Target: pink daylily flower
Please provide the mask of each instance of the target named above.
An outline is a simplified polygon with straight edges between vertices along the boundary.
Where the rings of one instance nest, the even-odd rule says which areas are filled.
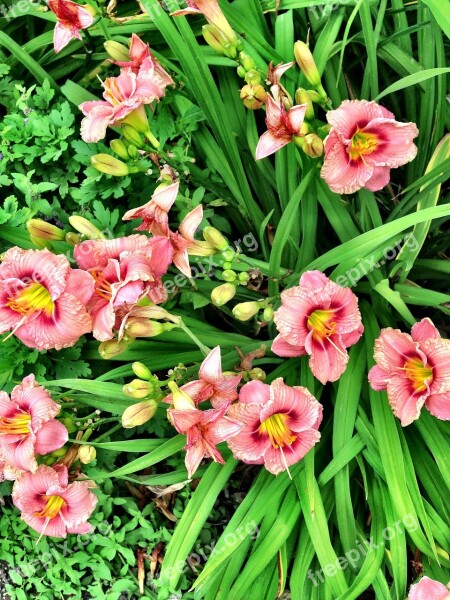
[[[55,53],[60,52],[73,39],[77,39],[81,40],[80,30],[86,29],[93,24],[95,17],[85,8],[69,0],[46,0],[50,10],[57,16],[57,23],[54,30],[54,49]]]
[[[59,349],[71,346],[83,335],[92,330],[92,321],[86,310],[86,306],[92,295],[94,287],[94,281],[90,275],[82,270],[72,269],[66,257],[62,255],[55,255],[47,250],[25,250],[15,247],[7,251],[0,266],[0,334],[9,331],[15,335],[27,346],[38,350]]]
[[[87,269],[95,281],[94,293],[87,307],[93,319],[93,336],[100,341],[106,341],[114,337],[113,329],[120,330],[122,318],[141,300],[147,298],[156,304],[167,299],[167,294],[160,278],[165,274],[172,261],[173,251],[168,238],[157,236],[150,239],[143,235],[134,235],[111,240],[87,240],[75,246],[74,256],[80,268]]]
[[[14,388],[11,393],[11,399],[4,391],[0,392],[0,461],[9,469],[17,472],[24,471],[35,471],[38,467],[35,454],[44,455],[56,451],[66,443],[68,438],[68,432],[64,425],[54,418],[60,412],[60,406],[52,400],[46,389],[36,383],[34,375],[31,374],[23,379],[22,383]]]
[[[266,106],[266,124],[268,130],[261,136],[256,149],[256,159],[258,160],[266,157],[274,153],[286,145],[293,141],[293,137],[301,136],[301,130],[307,108],[307,104],[298,105],[293,107],[286,111],[281,100],[277,101],[273,99],[270,95],[267,95]]]
[[[171,13],[171,16],[183,16],[191,14],[196,15],[203,14],[207,21],[216,27],[223,33],[230,43],[234,42],[236,39],[236,34],[229,24],[220,7],[217,0],[186,0],[187,6],[185,9],[178,10]]]
[[[179,189],[179,182],[175,182],[169,185],[162,185],[157,188],[152,196],[151,200],[146,204],[138,208],[127,211],[122,219],[126,221],[140,218],[144,221],[135,229],[138,231],[146,231],[153,232],[153,230],[157,231],[162,235],[169,236],[169,230],[168,214],[176,199]]]
[[[408,597],[408,600],[450,600],[450,594],[449,587],[437,581],[433,580],[425,576],[420,579],[419,582],[411,586]]]
[[[391,168],[397,168],[413,160],[417,153],[417,148],[413,142],[419,133],[415,123],[404,123],[396,121],[394,114],[376,103],[363,100],[345,100],[338,109],[327,112],[327,119],[332,128],[325,141],[325,158],[321,174],[333,192],[341,194],[350,194],[364,187],[372,191],[377,191],[389,184]]]
[[[191,478],[204,458],[209,457],[220,464],[224,464],[224,460],[216,446],[220,443],[228,440],[242,429],[242,423],[226,416],[227,406],[220,408],[215,408],[203,411],[196,408],[194,401],[187,396],[180,409],[175,401],[174,408],[168,409],[168,417],[178,432],[186,435],[187,439],[185,463],[189,478]]]
[[[282,378],[278,378],[269,385],[256,380],[243,385],[239,395],[239,402],[230,406],[228,410],[228,416],[244,423],[244,428],[236,435],[228,441],[228,445],[236,458],[251,464],[264,464],[267,470],[275,475],[285,470],[289,471],[289,467],[302,459],[306,454],[320,439],[319,427],[322,420],[322,406],[305,387],[291,387],[284,384]]]
[[[101,101],[89,101],[82,103],[79,107],[85,116],[81,125],[81,137],[86,142],[97,142],[105,137],[107,128],[124,119],[131,113],[152,102],[161,98],[165,95],[165,89],[169,83],[173,83],[171,79],[157,62],[149,56],[144,58],[137,73],[133,71],[133,67],[123,67],[118,77],[108,78],[102,83],[104,90],[103,96],[105,100]]]
[[[315,377],[324,384],[329,381],[336,381],[345,370],[349,357],[346,349],[358,341],[364,330],[358,306],[358,299],[350,289],[342,287],[331,281],[320,271],[310,271],[303,274],[300,280],[300,285],[286,290],[281,294],[282,305],[276,312],[274,318],[279,333],[272,345],[272,351],[279,356],[292,357],[310,354],[309,365]]]
[[[76,481],[69,484],[67,467],[63,465],[55,465],[51,467],[41,464],[34,473],[24,473],[14,483],[12,494],[12,498],[15,505],[22,512],[21,517],[28,525],[40,534],[65,539],[68,533],[85,534],[92,530],[92,526],[87,522],[97,503],[97,498],[89,489],[93,484],[88,481]]]
[[[421,408],[425,405],[432,415],[442,420],[450,420],[450,340],[442,338],[430,319],[425,318],[412,326],[411,335],[392,328],[382,329],[380,336],[376,341],[374,357],[377,364],[369,371],[369,382],[374,390],[387,390],[388,399],[394,413],[400,420],[402,426],[407,426],[420,417]]]
[[[180,387],[181,390],[189,395],[194,401],[196,405],[204,401],[210,400],[213,407],[218,408],[226,407],[233,401],[238,398],[237,387],[241,379],[241,375],[225,374],[222,373],[220,346],[216,346],[208,355],[201,364],[199,372],[199,380],[195,380],[187,383]],[[170,394],[164,398],[165,402],[172,403],[173,399],[172,394]]]

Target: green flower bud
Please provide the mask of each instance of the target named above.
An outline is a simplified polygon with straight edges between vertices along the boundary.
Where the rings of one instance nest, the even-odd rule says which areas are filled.
[[[106,239],[102,232],[89,221],[83,217],[76,215],[72,215],[74,216],[69,217],[69,222],[72,227],[77,231],[87,238],[92,240],[99,239]]]
[[[153,376],[151,372],[143,363],[139,362],[134,362],[132,365],[132,369],[135,375],[140,379],[149,381]]]
[[[139,403],[134,404],[125,410],[122,416],[122,426],[125,428],[131,428],[142,425],[151,419],[155,414],[159,404],[154,400],[150,399]]]
[[[223,306],[228,302],[235,296],[236,292],[236,286],[230,283],[226,283],[217,287],[212,291],[211,296],[212,303],[216,306]]]
[[[122,140],[118,139],[115,139],[110,142],[110,147],[113,152],[118,155],[121,159],[126,160],[128,160],[129,156],[127,147],[125,145]]]
[[[253,59],[250,56],[244,52],[240,52],[239,57],[240,62],[242,66],[245,70],[247,72],[255,68],[255,63]]]
[[[132,126],[128,124],[123,124],[121,130],[122,134],[125,139],[132,144],[137,148],[143,148],[144,144],[144,139],[140,133]]]
[[[140,379],[134,379],[129,383],[123,386],[123,393],[132,398],[139,399],[145,398],[151,395],[154,391],[154,384]]]
[[[26,226],[29,234],[35,238],[39,238],[43,240],[52,241],[64,241],[66,233],[61,229],[47,222],[40,219],[32,219],[26,222]]]
[[[114,176],[120,177],[128,175],[130,172],[130,168],[123,162],[108,154],[101,153],[91,157],[91,162],[92,166],[100,172]]]
[[[319,88],[321,85],[321,78],[312,54],[307,44],[301,41],[297,41],[294,46],[294,53],[297,63],[301,69],[307,80],[314,88]]]
[[[229,269],[223,271],[222,276],[223,280],[230,283],[235,281],[237,276],[235,272]]]
[[[234,316],[237,320],[244,321],[248,321],[257,314],[260,310],[260,304],[256,301],[251,301],[247,302],[241,303],[235,306],[232,311]]]
[[[112,60],[119,62],[130,62],[130,56],[128,48],[116,41],[112,40],[107,40],[104,44],[104,48]]]
[[[120,342],[116,339],[109,340],[101,343],[99,346],[98,351],[101,357],[106,360],[113,358],[119,355],[125,351],[128,347],[132,340],[128,338],[123,337]]]
[[[206,226],[203,231],[203,236],[204,240],[208,242],[216,249],[220,251],[226,250],[229,246],[228,242],[224,236],[215,228],[210,226]]]
[[[309,94],[306,90],[302,88],[297,88],[295,95],[295,102],[299,105],[306,104],[308,107],[305,114],[305,120],[309,121],[313,120],[315,116],[312,100]]]
[[[263,318],[264,322],[271,322],[273,318],[274,314],[274,311],[272,307],[270,306],[269,306],[265,308],[263,314]]]

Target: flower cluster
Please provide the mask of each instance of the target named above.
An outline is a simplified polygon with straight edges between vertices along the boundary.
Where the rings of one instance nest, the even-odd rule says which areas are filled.
[[[52,467],[37,463],[41,457],[51,454],[64,446],[68,439],[67,428],[55,418],[60,410],[59,405],[53,401],[45,388],[37,384],[34,375],[28,375],[21,383],[13,389],[10,397],[4,392],[0,392],[0,479],[14,480],[12,495],[14,504],[22,511],[22,517],[28,525],[41,534],[57,537],[66,537],[67,533],[88,533],[92,528],[87,521],[94,509],[97,501],[96,497],[88,488],[92,485],[86,481],[68,482],[68,470],[65,464],[56,464]]]

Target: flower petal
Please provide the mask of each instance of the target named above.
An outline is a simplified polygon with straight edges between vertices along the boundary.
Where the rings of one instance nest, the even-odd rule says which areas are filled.
[[[379,142],[375,151],[365,156],[367,162],[376,166],[395,168],[399,167],[409,162],[414,159],[417,153],[417,148],[412,140],[417,137],[419,133],[415,123],[406,123],[395,121],[394,119],[376,118],[369,123],[364,132],[373,134],[378,137]]]
[[[67,504],[61,510],[61,516],[67,527],[74,527],[82,523],[86,522],[94,510],[97,503],[97,497],[88,489],[92,484],[87,481],[76,481],[68,485],[67,489],[59,493]]]
[[[325,159],[321,171],[321,176],[326,182],[332,191],[339,194],[350,194],[355,192],[365,186],[367,181],[373,176],[374,167],[366,164],[363,160],[352,161],[343,142],[337,142],[325,155]]]
[[[305,347],[302,345],[293,345],[288,342],[279,334],[274,340],[271,347],[271,351],[278,356],[285,357],[296,357],[305,355],[306,353]]]
[[[419,418],[421,409],[424,404],[428,394],[427,390],[424,394],[415,392],[409,379],[401,374],[391,375],[387,385],[387,393],[389,402],[393,410],[395,416],[399,418],[403,427],[407,426],[415,420]]]
[[[61,448],[68,441],[68,432],[65,426],[55,419],[51,419],[51,420],[43,424],[42,428],[36,433],[36,438],[34,450],[37,454],[44,455],[49,454]]]
[[[425,576],[417,583],[410,588],[408,600],[449,600],[450,594],[448,587],[441,583]]]
[[[379,391],[386,390],[387,384],[389,380],[390,376],[387,372],[382,369],[377,365],[374,365],[370,370],[368,375],[368,379],[371,386],[374,390]]]
[[[431,338],[441,338],[440,334],[438,330],[429,318],[423,318],[420,322],[416,323],[412,326],[411,333],[412,339],[417,342],[424,342]]]
[[[373,172],[372,176],[367,181],[364,187],[369,190],[373,192],[378,191],[384,188],[389,183],[390,179],[390,167],[380,166],[375,166]]]
[[[439,419],[447,421],[450,420],[450,392],[442,394],[431,394],[426,401],[425,405],[431,414]]]
[[[413,356],[417,356],[418,344],[414,342],[410,335],[397,329],[387,328],[381,330],[380,336],[375,342],[374,353],[374,357],[379,367],[389,374],[397,368],[403,368],[406,361]]]
[[[349,357],[347,352],[339,337],[335,335],[319,340],[314,337],[313,331],[311,331],[306,340],[305,345],[306,350],[311,357],[309,365],[315,377],[324,385],[328,382],[332,382],[338,380],[345,370]]]
[[[255,380],[247,383],[243,385],[239,393],[239,403],[249,404],[252,403],[258,403],[262,405],[266,404],[270,399],[270,386],[260,381]]]
[[[350,140],[357,128],[363,129],[368,123],[374,119],[382,117],[386,118],[388,113],[392,119],[394,115],[373,101],[361,100],[344,100],[336,110],[328,111],[326,116],[328,121],[340,136],[342,140]]]
[[[273,154],[292,141],[292,136],[278,136],[270,131],[266,131],[260,138],[256,150],[256,160],[259,160]]]
[[[264,455],[264,465],[268,471],[275,475],[286,470],[286,465],[290,466],[299,462],[320,439],[321,435],[316,429],[308,429],[300,433],[291,445],[280,448],[269,447]]]

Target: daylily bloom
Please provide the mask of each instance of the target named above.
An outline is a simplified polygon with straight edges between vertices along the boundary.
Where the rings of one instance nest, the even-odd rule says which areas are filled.
[[[187,393],[178,390],[173,393],[174,408],[168,409],[168,417],[178,432],[186,435],[187,439],[185,463],[189,478],[195,473],[203,458],[208,457],[221,464],[225,464],[223,458],[216,447],[219,443],[228,440],[242,429],[242,423],[226,416],[227,406],[203,411],[196,408],[194,401]]]
[[[436,417],[442,420],[450,420],[450,340],[441,338],[439,332],[430,320],[426,318],[413,325],[410,335],[399,330],[390,328],[382,329],[380,336],[376,341],[374,357],[377,364],[369,371],[369,382],[374,390],[387,390],[389,402],[395,414],[401,421],[402,426],[408,425],[418,418],[423,404]]]
[[[227,406],[238,397],[237,387],[241,379],[241,375],[225,374],[222,373],[220,346],[216,346],[208,355],[201,364],[199,371],[199,380],[195,380],[187,383],[180,387],[181,390],[189,395],[194,401],[196,405],[206,400],[210,400],[213,407],[220,408]],[[172,393],[163,400],[171,404],[173,401]]]
[[[89,101],[82,103],[79,107],[85,116],[81,125],[81,137],[86,142],[97,142],[105,137],[107,128],[124,119],[134,111],[161,98],[165,95],[165,87],[173,81],[158,64],[154,58],[146,57],[143,61],[136,74],[131,67],[122,68],[119,77],[107,78],[102,84],[104,91],[103,96],[105,100],[101,101]],[[163,70],[164,76],[160,75]],[[144,114],[141,118],[146,119]]]
[[[415,123],[404,123],[396,121],[394,114],[376,103],[363,100],[345,100],[338,109],[327,112],[327,119],[332,128],[325,141],[325,159],[321,174],[333,192],[344,194],[350,194],[364,187],[372,191],[377,191],[389,184],[391,168],[397,168],[413,160],[417,153],[417,148],[413,142],[419,133]]]
[[[408,597],[408,600],[450,600],[450,592],[448,587],[441,583],[425,576],[421,578],[419,582],[411,586]]]
[[[60,406],[52,400],[46,389],[36,383],[34,375],[31,374],[23,379],[22,383],[12,390],[11,398],[4,392],[0,391],[0,460],[10,469],[20,471],[35,471],[38,467],[35,454],[45,455],[59,449],[67,442],[68,432],[64,425],[54,418],[60,412]]]
[[[138,208],[127,211],[122,218],[124,220],[143,219],[143,223],[136,228],[137,231],[147,231],[151,232],[157,229],[161,235],[169,235],[168,213],[175,202],[179,189],[179,181],[168,185],[162,184],[155,190],[150,201],[146,204]]]
[[[93,484],[88,481],[76,481],[69,484],[67,467],[63,465],[56,465],[52,467],[40,465],[35,473],[23,473],[14,483],[12,497],[15,506],[22,511],[21,518],[33,529],[43,535],[61,538],[65,538],[68,533],[85,534],[92,530],[92,526],[87,522],[97,503],[97,498],[89,489]]]
[[[172,13],[171,16],[182,16],[192,14],[203,14],[209,23],[219,29],[225,36],[229,43],[235,42],[237,38],[235,33],[228,22],[220,8],[217,0],[186,0],[188,6],[184,9],[178,10]]]
[[[54,49],[55,53],[59,52],[73,39],[77,39],[81,40],[80,30],[86,29],[92,25],[95,19],[91,11],[91,7],[87,8],[81,6],[70,0],[46,0],[50,10],[57,16],[57,23],[54,30]]]
[[[95,281],[94,295],[88,305],[88,309],[93,319],[93,336],[100,341],[111,340],[114,336],[113,329],[119,330],[123,318],[141,299],[148,298],[155,303],[164,301],[167,297],[161,278],[166,272],[172,261],[173,250],[168,239],[158,236],[151,238],[141,235],[134,235],[111,240],[87,240],[76,246],[74,252],[75,259],[80,267],[89,271]]]
[[[80,270],[72,269],[66,257],[62,255],[55,255],[47,250],[25,250],[15,247],[7,251],[0,266],[0,334],[10,330],[26,345],[39,350],[59,349],[73,345],[82,335],[92,330],[92,321],[86,310],[86,305],[93,293],[94,281],[90,275]]]
[[[291,387],[284,384],[282,378],[278,378],[269,385],[255,380],[243,385],[239,395],[239,402],[230,406],[228,410],[229,416],[244,423],[244,428],[227,442],[235,457],[251,464],[263,464],[268,471],[276,475],[285,470],[289,471],[289,467],[303,458],[306,454],[320,439],[319,427],[322,420],[322,406],[305,387]]]
[[[350,289],[342,287],[331,281],[320,271],[309,271],[302,275],[299,286],[285,290],[281,295],[282,306],[275,312],[274,319],[279,333],[272,345],[272,351],[279,356],[295,357],[310,354],[309,366],[316,378],[324,384],[329,381],[336,381],[345,370],[349,358],[346,349],[358,341],[364,331],[358,306],[357,298]]]
[[[266,104],[266,124],[268,130],[261,136],[256,149],[256,159],[258,160],[266,157],[274,153],[286,145],[293,141],[293,138],[301,135],[301,129],[308,106],[307,104],[295,106],[286,111],[281,101],[276,101],[269,95],[267,95]]]

